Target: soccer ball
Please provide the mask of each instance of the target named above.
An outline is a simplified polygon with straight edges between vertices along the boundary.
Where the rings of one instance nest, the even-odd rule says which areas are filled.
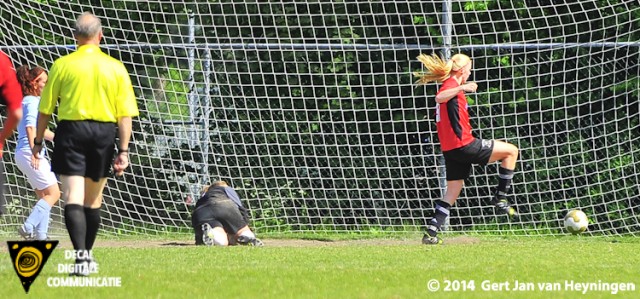
[[[587,229],[588,223],[588,219],[585,213],[580,210],[570,210],[564,218],[564,223],[565,229],[569,232],[574,235],[579,234],[583,232]]]

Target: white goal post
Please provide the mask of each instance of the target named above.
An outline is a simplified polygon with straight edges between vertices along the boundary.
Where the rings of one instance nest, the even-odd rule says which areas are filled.
[[[436,84],[417,87],[411,74],[423,66],[415,59],[420,53],[448,55],[461,52],[473,58],[472,80],[478,83],[478,92],[469,95],[471,121],[475,136],[486,139],[503,139],[521,148],[511,197],[522,216],[515,222],[494,214],[489,198],[497,181],[497,166],[475,167],[453,211],[446,231],[532,235],[562,235],[562,217],[569,209],[580,208],[590,217],[590,234],[637,234],[640,218],[640,5],[635,1],[454,1],[414,0],[296,1],[133,1],[27,1],[7,0],[0,3],[0,47],[17,65],[34,63],[49,70],[54,60],[76,49],[71,30],[78,14],[89,10],[101,18],[104,32],[103,51],[122,61],[130,72],[141,114],[135,121],[130,166],[124,177],[110,179],[104,197],[103,224],[106,233],[147,234],[190,231],[190,211],[202,187],[217,179],[227,180],[247,202],[257,232],[408,232],[422,230],[444,189],[443,164],[433,119]],[[13,161],[14,140],[5,147],[7,214],[0,219],[0,234],[13,234],[35,203],[34,193]],[[54,227],[64,228],[60,204],[52,210]]]

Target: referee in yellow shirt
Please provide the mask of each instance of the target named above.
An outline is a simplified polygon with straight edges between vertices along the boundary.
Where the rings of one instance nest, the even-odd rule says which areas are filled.
[[[132,128],[132,118],[139,114],[133,89],[128,72],[121,62],[102,52],[99,46],[102,37],[101,20],[90,13],[83,13],[76,21],[74,35],[78,46],[76,51],[56,60],[49,73],[49,80],[42,92],[37,127],[37,132],[34,142],[33,155],[38,158],[43,142],[44,132],[57,105],[59,104],[57,116],[58,120],[52,157],[52,170],[60,177],[63,199],[66,204],[64,208],[65,223],[75,250],[79,253],[76,258],[76,267],[71,274],[86,276],[95,269],[91,253],[100,223],[100,209],[102,202],[102,195],[113,160],[113,171],[120,176],[128,166],[128,149]],[[114,159],[114,145],[117,130],[118,151]]]

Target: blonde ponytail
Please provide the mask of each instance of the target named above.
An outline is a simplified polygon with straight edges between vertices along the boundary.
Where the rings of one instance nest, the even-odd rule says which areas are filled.
[[[417,58],[423,65],[427,69],[425,73],[416,72],[412,73],[419,78],[415,83],[421,85],[426,84],[433,81],[437,82],[441,82],[447,79],[452,69],[453,65],[452,61],[445,61],[439,56],[435,54],[429,55],[424,54],[420,54]]]
[[[420,54],[417,58],[427,70],[425,73],[416,72],[412,73],[419,78],[415,83],[421,85],[431,82],[442,82],[450,77],[450,73],[461,69],[471,62],[470,58],[464,54],[455,54],[450,60],[446,61],[439,56],[435,54],[430,55]]]

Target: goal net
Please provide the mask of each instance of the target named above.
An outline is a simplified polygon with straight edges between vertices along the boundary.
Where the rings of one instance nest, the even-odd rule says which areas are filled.
[[[461,52],[473,58],[472,80],[478,83],[478,92],[468,95],[472,126],[478,138],[505,140],[521,148],[511,198],[522,217],[510,221],[494,212],[489,199],[497,182],[497,164],[474,167],[446,227],[448,231],[545,235],[562,234],[563,214],[573,208],[584,210],[592,222],[588,232],[602,234],[633,234],[638,231],[640,211],[640,82],[640,8],[637,1],[432,1],[428,0],[364,1],[133,1],[3,1],[0,5],[0,47],[16,64],[37,64],[49,69],[56,59],[75,50],[72,29],[77,15],[88,10],[102,18],[104,35],[102,50],[125,64],[131,75],[141,114],[134,122],[130,167],[124,177],[110,178],[104,194],[103,222],[104,232],[152,234],[190,231],[190,212],[203,186],[222,178],[235,187],[250,209],[257,232],[398,232],[423,230],[435,200],[440,199],[445,187],[443,160],[435,131],[434,116],[436,84],[417,87],[412,72],[423,70],[416,58],[420,53],[450,55]],[[7,214],[0,221],[0,232],[11,235],[36,203],[33,192],[14,162],[12,140],[5,150]],[[53,226],[64,228],[60,205],[53,210]]]

